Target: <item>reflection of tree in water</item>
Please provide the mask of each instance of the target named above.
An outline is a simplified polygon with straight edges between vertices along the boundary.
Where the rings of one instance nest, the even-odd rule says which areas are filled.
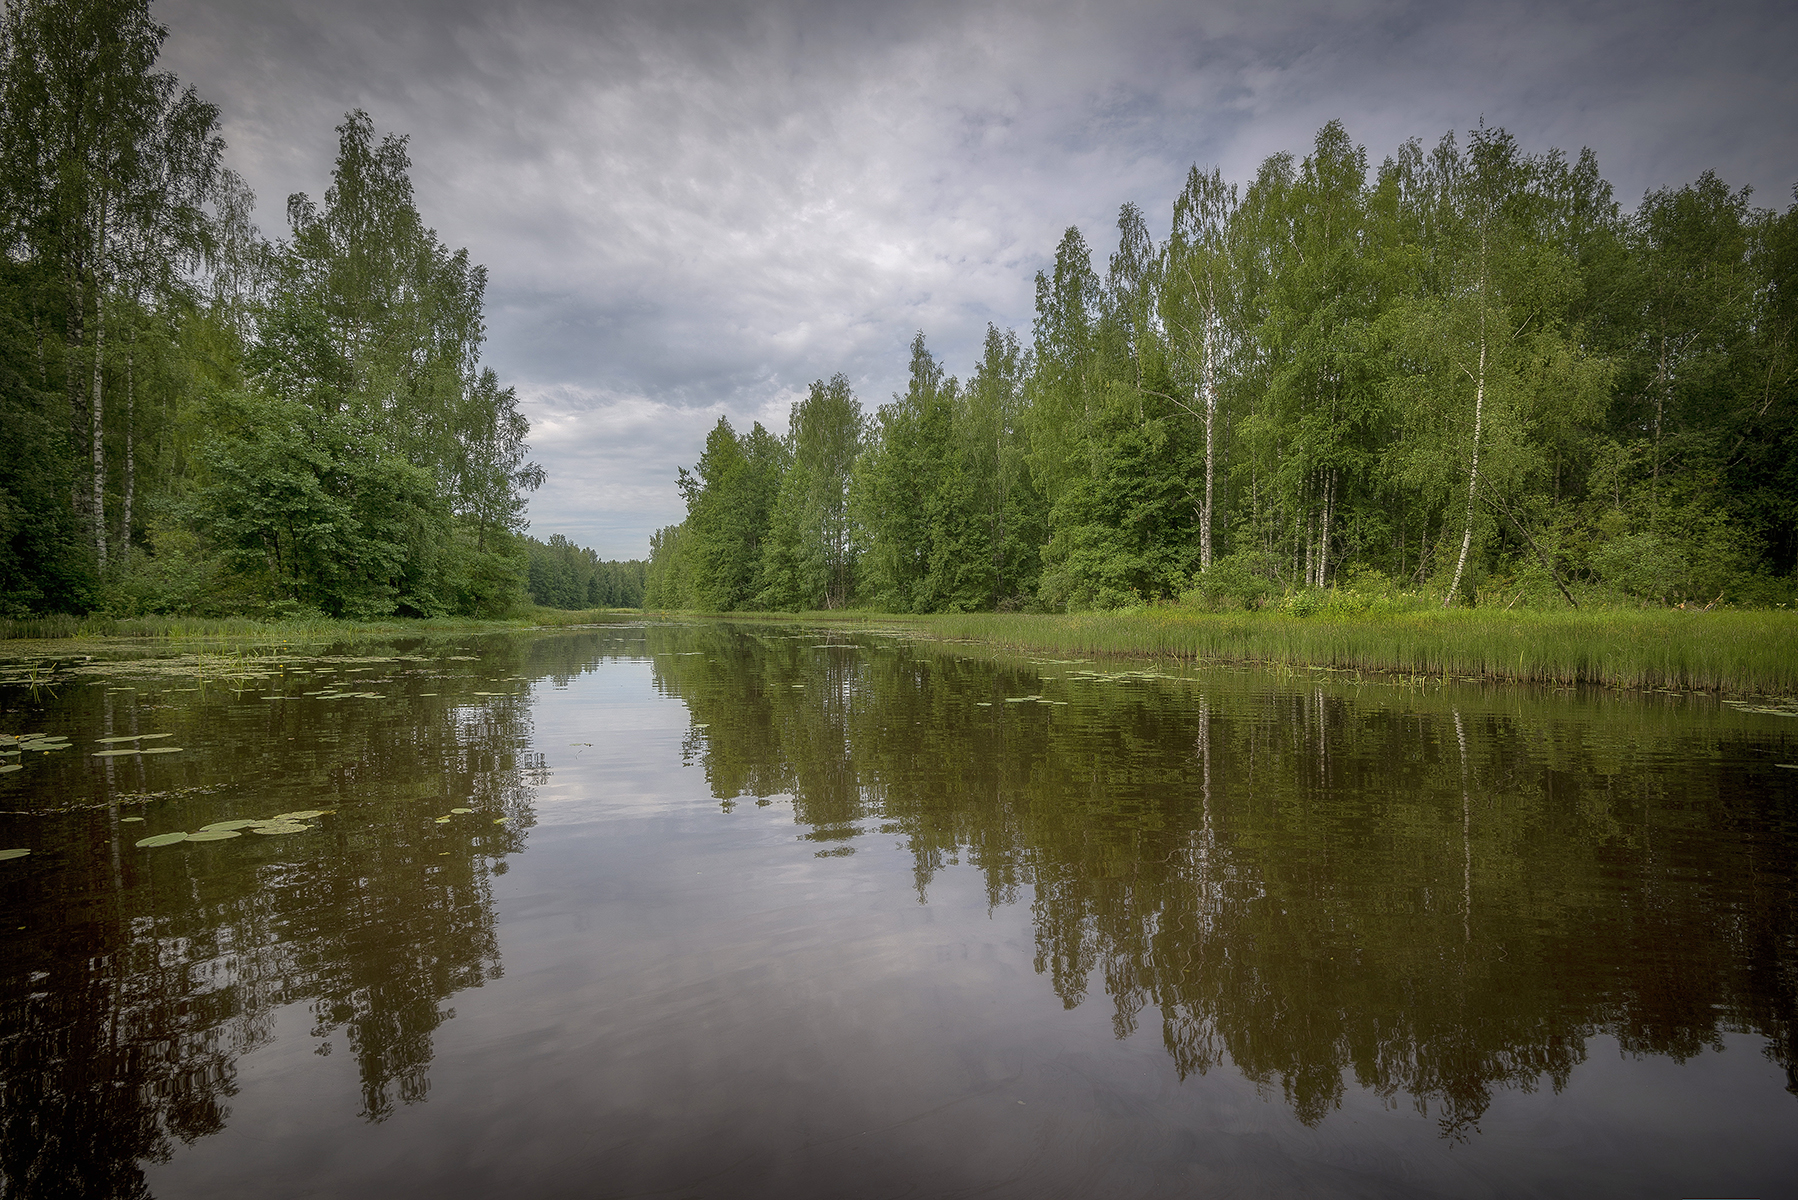
[[[310,1006],[319,1053],[330,1053],[337,1034],[358,1063],[364,1115],[374,1121],[425,1095],[435,1029],[450,1015],[445,999],[500,973],[489,872],[521,846],[533,812],[524,772],[531,727],[523,696],[457,703],[453,693],[492,685],[396,671],[384,705],[204,703],[166,719],[208,726],[213,746],[229,737],[234,752],[206,756],[218,780],[194,779],[204,799],[173,799],[148,809],[152,823],[118,826],[118,808],[89,807],[30,821],[39,843],[69,846],[59,863],[33,859],[36,869],[8,874],[0,895],[0,919],[16,931],[0,973],[0,1195],[136,1196],[145,1194],[140,1162],[167,1160],[174,1142],[218,1131],[228,1118],[237,1058],[272,1037],[274,1009],[301,1001]],[[130,843],[147,829],[195,827],[207,821],[302,807],[337,808],[310,834],[136,851]],[[522,645],[500,641],[481,647],[484,676],[523,674]],[[60,802],[108,800],[106,773],[76,776]],[[83,688],[65,697],[83,728],[96,728],[96,694]],[[434,822],[450,806],[477,810],[462,827]],[[441,699],[396,703],[400,689],[441,692]],[[206,785],[241,780],[227,793]],[[222,812],[220,796],[243,797]]]
[[[964,858],[983,873],[994,905],[1031,891],[1037,968],[1070,1008],[1101,983],[1122,1038],[1152,1009],[1182,1077],[1228,1062],[1315,1124],[1340,1102],[1347,1082],[1436,1111],[1446,1136],[1466,1136],[1501,1087],[1563,1086],[1596,1033],[1617,1037],[1627,1052],[1687,1058],[1740,1031],[1768,1037],[1768,1054],[1791,1071],[1798,951],[1791,866],[1798,829],[1767,809],[1746,742],[1728,727],[1632,700],[1545,701],[1522,692],[1460,697],[1381,692],[1365,703],[1346,688],[1298,682],[1276,690],[1242,675],[1210,675],[1203,684],[1069,678],[1070,664],[1004,666],[881,642],[825,651],[818,634],[715,628],[651,636],[659,682],[707,726],[692,739],[717,797],[790,795],[809,838],[846,840],[876,827],[908,838],[922,899],[935,872]],[[1041,691],[1067,706],[1005,702]]]

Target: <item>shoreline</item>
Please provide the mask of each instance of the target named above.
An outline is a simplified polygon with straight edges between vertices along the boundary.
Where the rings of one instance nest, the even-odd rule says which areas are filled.
[[[966,642],[1010,650],[1066,653],[1376,672],[1417,677],[1771,695],[1798,694],[1798,612],[1775,610],[1682,611],[1617,609],[1568,611],[1448,609],[1299,616],[1253,612],[1208,613],[1173,607],[1073,614],[892,614],[845,610],[805,613],[660,614],[728,620],[908,629],[937,640]]]
[[[1296,615],[1247,611],[1212,613],[1169,607],[1068,614],[897,614],[858,609],[803,612],[706,612],[612,609],[575,611],[537,609],[513,618],[488,620],[444,618],[362,622],[327,619],[263,622],[247,618],[147,618],[53,617],[0,620],[0,659],[40,657],[132,642],[322,642],[520,632],[649,619],[692,619],[904,630],[933,640],[972,643],[1010,650],[1365,671],[1421,677],[1779,695],[1798,694],[1798,611],[1619,609],[1569,611],[1450,609]]]

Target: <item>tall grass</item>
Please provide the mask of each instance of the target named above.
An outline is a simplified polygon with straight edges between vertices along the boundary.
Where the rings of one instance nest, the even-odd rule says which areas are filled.
[[[1798,613],[1776,610],[1698,612],[1630,609],[1567,611],[1464,609],[1301,616],[1260,612],[1209,613],[1170,607],[1063,615],[953,614],[908,617],[850,613],[813,614],[818,620],[907,625],[934,637],[969,640],[1008,648],[1069,654],[1110,654],[1369,670],[1552,683],[1783,693],[1798,691]]]
[[[1798,613],[1782,610],[1584,609],[1577,611],[1471,609],[1343,612],[1324,610],[1309,616],[1263,611],[1208,613],[1181,606],[1062,615],[970,613],[909,616],[856,611],[801,614],[720,614],[732,619],[774,619],[907,627],[932,637],[973,641],[1011,649],[1064,654],[1104,654],[1366,670],[1553,683],[1787,694],[1798,692]],[[0,639],[268,639],[321,641],[578,625],[638,619],[636,610],[569,611],[535,608],[511,620],[479,621],[456,618],[354,622],[322,618],[263,622],[248,618],[58,616],[0,619]]]
[[[321,617],[263,621],[248,617],[209,618],[156,616],[130,617],[55,615],[0,619],[0,640],[181,639],[229,639],[338,640],[437,633],[496,631],[605,622],[638,617],[636,610],[590,610],[578,612],[533,607],[511,619],[481,620],[466,618],[397,619],[350,621]]]

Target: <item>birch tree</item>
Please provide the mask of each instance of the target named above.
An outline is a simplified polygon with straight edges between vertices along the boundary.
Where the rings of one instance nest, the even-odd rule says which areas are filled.
[[[1217,453],[1220,385],[1228,363],[1230,331],[1226,320],[1233,307],[1234,280],[1228,235],[1238,202],[1236,185],[1225,183],[1216,167],[1207,175],[1193,165],[1175,206],[1171,234],[1165,253],[1159,315],[1169,334],[1179,381],[1187,386],[1186,396],[1171,392],[1168,398],[1201,422],[1204,432],[1204,481],[1200,528],[1199,562],[1202,570],[1212,567],[1217,507]]]

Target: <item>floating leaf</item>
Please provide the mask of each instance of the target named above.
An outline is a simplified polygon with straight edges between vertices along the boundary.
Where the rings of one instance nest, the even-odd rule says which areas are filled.
[[[493,823],[497,825],[502,825],[508,823],[509,819],[510,818],[503,817],[499,818],[496,818]]]
[[[295,833],[310,830],[312,826],[295,822],[268,822],[249,827],[249,832],[265,835],[274,835]]]
[[[171,733],[151,733],[135,735],[123,735],[96,739],[96,744],[108,744],[157,739],[175,736]]]
[[[120,818],[121,823],[139,823],[144,822],[145,818],[134,816],[129,816]]]
[[[186,840],[189,835],[185,832],[173,832],[155,835],[138,840],[135,844],[139,848],[157,847],[174,844]]]
[[[224,831],[240,830],[254,825],[266,823],[256,819],[235,819],[223,821],[214,822],[201,827],[201,832]]]
[[[240,837],[241,833],[236,830],[214,829],[204,829],[200,831],[189,834],[187,840],[198,842],[223,840]]]
[[[447,823],[451,820],[449,816],[442,816],[434,819],[434,823]]]
[[[22,770],[22,764],[16,763],[0,766],[0,774],[9,773]]]
[[[0,850],[0,861],[4,861],[23,857],[29,855],[32,851],[28,848],[14,848],[10,849]]]
[[[275,815],[260,823],[303,821],[324,815],[328,810],[296,810]]]
[[[451,814],[469,814],[474,812],[474,809],[463,807],[459,807],[449,810]]]

